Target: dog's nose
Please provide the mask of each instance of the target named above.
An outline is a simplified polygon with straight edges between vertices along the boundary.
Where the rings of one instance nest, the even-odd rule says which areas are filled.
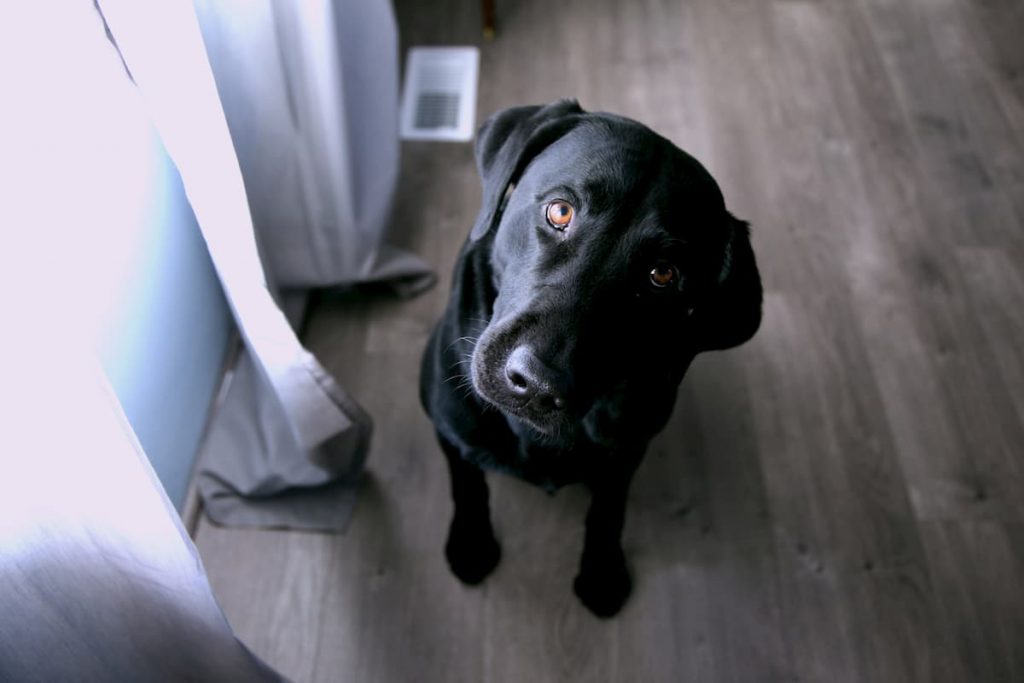
[[[548,366],[527,346],[519,346],[514,349],[508,358],[505,367],[505,373],[508,385],[513,394],[525,399],[541,410],[561,410],[565,408],[568,383],[564,375]]]

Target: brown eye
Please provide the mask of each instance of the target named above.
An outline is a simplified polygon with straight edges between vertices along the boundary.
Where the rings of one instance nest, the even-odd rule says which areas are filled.
[[[547,220],[552,227],[559,230],[563,230],[571,223],[574,213],[573,207],[567,202],[563,200],[554,200],[547,205],[546,214]]]
[[[678,271],[675,266],[667,262],[662,261],[657,263],[650,273],[649,277],[651,284],[658,288],[664,288],[669,286],[676,282],[679,276]]]

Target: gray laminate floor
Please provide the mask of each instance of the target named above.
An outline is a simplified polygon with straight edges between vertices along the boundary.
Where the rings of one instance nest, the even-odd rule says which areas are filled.
[[[1024,44],[1024,5],[1015,0],[498,0],[498,38],[483,45],[479,112],[573,95],[587,108],[609,110],[641,119],[707,163],[735,213],[751,221],[766,289],[764,325],[755,340],[738,350],[699,357],[683,386],[675,419],[653,446],[633,486],[624,541],[635,575],[635,594],[619,618],[597,622],[570,593],[587,496],[576,489],[552,497],[509,479],[493,479],[493,509],[505,559],[483,588],[466,589],[449,576],[440,552],[450,511],[445,468],[416,398],[418,356],[431,324],[442,308],[454,256],[474,217],[479,194],[469,145],[405,144],[395,238],[437,266],[442,283],[418,300],[325,301],[311,319],[306,341],[373,414],[378,424],[368,481],[349,531],[341,536],[199,527],[196,538],[218,596],[238,633],[255,651],[297,681],[605,681],[1004,682],[1024,680]],[[397,1],[404,45],[479,43],[479,6],[475,0]]]

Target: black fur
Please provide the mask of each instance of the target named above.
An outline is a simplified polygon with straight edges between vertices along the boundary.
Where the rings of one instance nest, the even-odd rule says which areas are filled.
[[[501,554],[491,526],[484,468],[516,475],[551,491],[573,482],[584,482],[593,492],[580,568],[573,587],[581,601],[599,617],[616,614],[632,588],[620,542],[628,486],[649,442],[670,417],[679,383],[697,352],[736,346],[754,335],[761,318],[761,286],[746,224],[729,215],[715,181],[696,160],[637,122],[609,114],[584,112],[571,100],[548,105],[507,109],[491,117],[478,132],[476,151],[484,199],[476,223],[457,260],[450,301],[425,350],[421,376],[421,400],[434,425],[449,465],[455,510],[445,551],[453,573],[469,585],[482,581],[498,563]],[[568,201],[576,212],[567,230],[554,229],[545,217],[545,207],[553,198]],[[679,275],[669,286],[657,287],[650,278],[657,264]]]

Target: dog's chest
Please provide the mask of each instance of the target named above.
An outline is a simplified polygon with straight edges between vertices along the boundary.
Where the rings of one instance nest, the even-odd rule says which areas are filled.
[[[585,439],[566,445],[554,446],[537,439],[517,435],[510,429],[502,448],[496,448],[487,452],[478,464],[486,468],[512,475],[552,492],[570,484],[584,482],[590,479],[599,461],[608,455],[599,448]]]

